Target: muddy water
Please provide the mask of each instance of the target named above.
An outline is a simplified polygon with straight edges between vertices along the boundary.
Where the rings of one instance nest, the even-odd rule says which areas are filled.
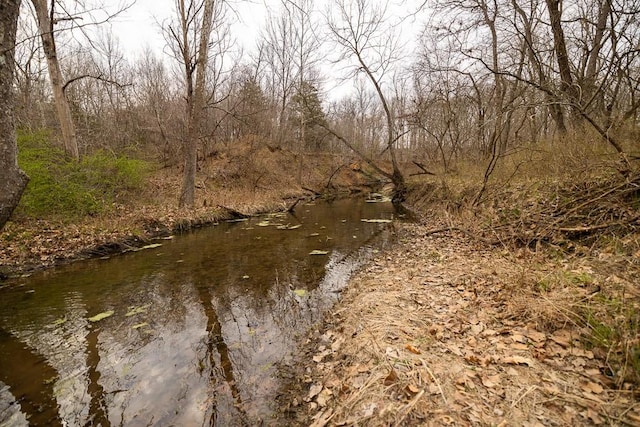
[[[160,246],[108,259],[80,263],[18,280],[0,289],[0,425],[140,426],[159,425],[253,425],[274,420],[274,401],[279,387],[276,364],[292,356],[299,336],[335,302],[349,275],[370,253],[389,239],[389,224],[364,222],[360,219],[391,219],[397,216],[390,203],[366,203],[361,200],[344,200],[298,206],[294,215],[268,216],[235,223],[227,223],[161,242]],[[98,321],[95,315],[112,313]],[[316,250],[327,254],[309,255]]]

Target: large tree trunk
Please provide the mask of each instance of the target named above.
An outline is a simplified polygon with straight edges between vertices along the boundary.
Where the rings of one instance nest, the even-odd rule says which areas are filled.
[[[32,0],[33,5],[37,15],[38,27],[42,42],[43,50],[47,59],[48,70],[55,104],[58,118],[61,129],[65,151],[75,159],[79,159],[79,152],[75,128],[71,114],[69,103],[63,88],[63,79],[58,59],[53,30],[53,1],[50,11],[46,0]]]
[[[196,66],[196,77],[195,88],[193,92],[192,105],[188,106],[188,113],[187,136],[184,145],[184,167],[183,184],[179,202],[180,207],[188,206],[193,208],[195,200],[195,182],[197,167],[197,147],[200,134],[200,126],[205,104],[206,79],[205,78],[208,55],[209,40],[212,29],[212,25],[214,9],[214,0],[205,0],[202,24],[198,49],[198,56]]]
[[[29,179],[25,173],[19,169],[17,161],[17,145],[14,120],[14,95],[12,86],[14,77],[15,64],[14,59],[17,23],[20,5],[20,0],[3,0],[0,4],[0,230],[4,227],[18,203]]]

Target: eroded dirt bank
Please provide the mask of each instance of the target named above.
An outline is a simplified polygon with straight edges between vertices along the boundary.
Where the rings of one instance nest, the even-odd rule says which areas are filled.
[[[313,334],[300,354],[293,384],[281,398],[284,412],[293,424],[318,426],[449,425],[545,426],[562,425],[640,425],[640,405],[636,387],[624,379],[625,373],[601,347],[590,344],[588,338],[593,332],[576,320],[576,302],[584,305],[610,291],[626,293],[630,303],[639,296],[631,271],[613,271],[604,267],[616,264],[586,257],[573,259],[555,258],[526,249],[514,252],[481,243],[457,232],[429,234],[432,227],[416,224],[398,225],[398,244],[378,256],[371,264],[352,279],[340,302],[327,317],[326,323]],[[551,281],[555,277],[581,277],[586,280]]]

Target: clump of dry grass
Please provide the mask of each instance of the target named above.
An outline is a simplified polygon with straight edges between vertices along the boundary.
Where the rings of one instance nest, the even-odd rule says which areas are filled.
[[[606,364],[616,387],[624,387],[629,382],[640,384],[640,296],[631,284],[640,280],[640,168],[621,175],[617,157],[610,154],[602,144],[585,141],[566,141],[561,148],[552,144],[542,145],[505,157],[492,178],[481,203],[473,207],[474,194],[481,188],[479,167],[467,169],[455,176],[444,176],[430,182],[415,183],[410,201],[423,211],[431,211],[427,218],[446,218],[445,223],[433,228],[439,232],[463,231],[475,240],[501,247],[530,264],[518,282],[518,286],[513,286],[510,307],[518,318],[535,322],[545,330],[552,331],[569,325],[581,329],[584,341]]]

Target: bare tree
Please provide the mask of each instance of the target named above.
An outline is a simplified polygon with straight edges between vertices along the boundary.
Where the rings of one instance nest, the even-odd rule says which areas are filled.
[[[60,125],[65,151],[74,158],[79,158],[79,150],[75,126],[72,118],[71,111],[68,100],[64,92],[64,81],[60,66],[54,33],[55,0],[51,0],[50,6],[46,0],[32,0],[33,5],[35,10],[43,49],[47,60],[49,75],[51,85],[59,123]]]
[[[375,4],[367,0],[346,1],[342,0],[333,0],[334,9],[329,18],[329,29],[332,37],[341,50],[340,55],[340,61],[353,61],[352,69],[354,74],[363,73],[374,88],[385,114],[386,124],[385,150],[389,153],[392,166],[392,172],[385,171],[375,164],[372,159],[359,152],[341,136],[332,131],[332,133],[356,152],[368,163],[390,180],[394,186],[394,201],[399,203],[405,200],[406,188],[405,179],[400,169],[396,154],[396,144],[401,135],[399,135],[393,111],[383,88],[385,76],[396,60],[396,56],[400,50],[399,41],[393,28],[388,26],[386,20],[386,4]]]
[[[4,226],[16,207],[29,180],[26,174],[19,169],[17,161],[17,146],[14,119],[14,94],[12,85],[14,80],[15,62],[15,48],[17,24],[20,6],[20,0],[8,0],[0,2],[0,231]]]
[[[178,20],[177,26],[169,26],[168,31],[175,44],[175,52],[183,66],[186,94],[186,106],[187,128],[183,144],[184,166],[183,183],[179,201],[179,207],[193,207],[195,202],[195,183],[197,168],[197,149],[201,131],[200,127],[207,100],[206,95],[206,75],[209,56],[210,39],[213,28],[214,14],[221,11],[222,2],[211,0],[194,1],[176,0],[175,4]]]

